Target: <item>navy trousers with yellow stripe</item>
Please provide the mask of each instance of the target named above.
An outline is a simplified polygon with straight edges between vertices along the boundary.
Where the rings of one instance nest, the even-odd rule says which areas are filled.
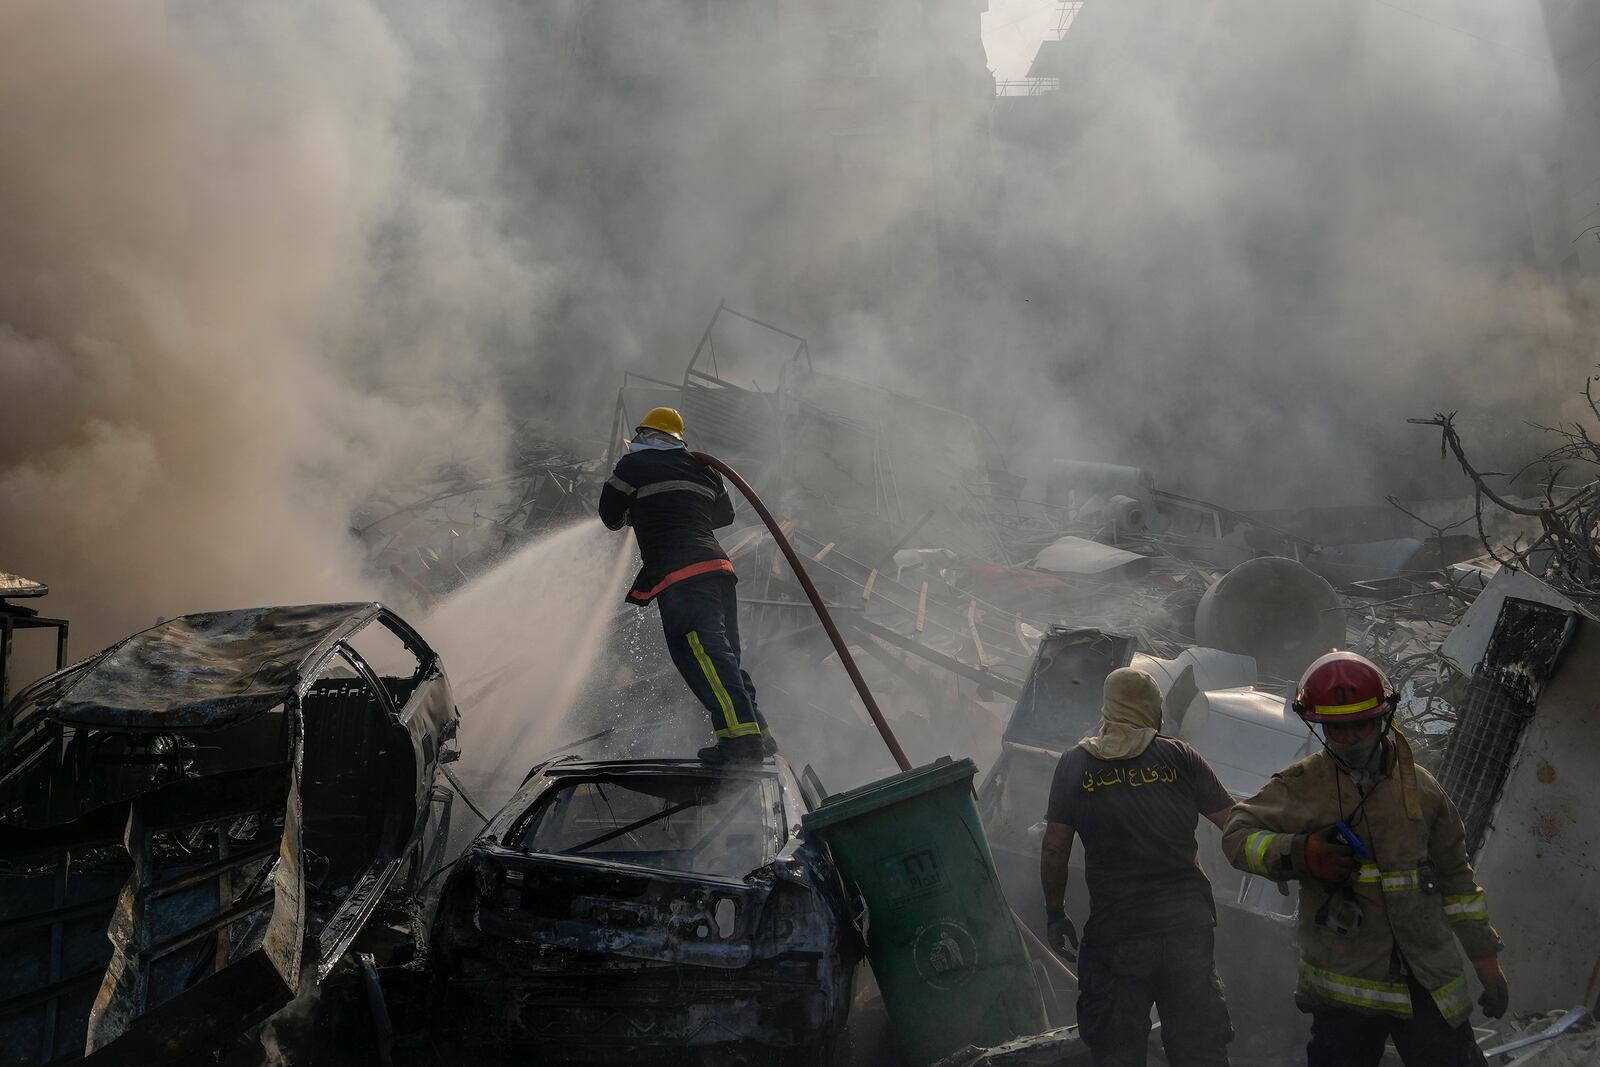
[[[748,673],[741,669],[735,577],[727,574],[711,574],[677,582],[656,596],[669,653],[680,674],[710,714],[713,729],[719,739],[762,735],[766,725],[755,703],[755,689]]]

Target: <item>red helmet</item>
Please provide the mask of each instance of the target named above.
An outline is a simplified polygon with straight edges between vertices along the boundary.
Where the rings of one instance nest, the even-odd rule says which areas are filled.
[[[1302,674],[1292,707],[1307,722],[1346,723],[1378,718],[1393,712],[1397,697],[1383,672],[1371,661],[1360,655],[1335,649],[1313,661]]]

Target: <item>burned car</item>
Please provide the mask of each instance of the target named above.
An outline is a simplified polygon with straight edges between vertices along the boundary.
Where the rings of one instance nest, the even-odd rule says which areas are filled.
[[[20,691],[0,722],[0,952],[0,1062],[7,1064],[190,1062],[215,1051],[322,980],[346,959],[376,915],[403,920],[416,886],[439,859],[453,795],[436,780],[459,721],[448,681],[436,655],[408,624],[378,603],[354,603],[207,612],[164,621]]]
[[[800,836],[800,819],[807,805],[787,762],[709,765],[692,760],[588,761],[567,757],[540,765],[467,850],[444,889],[435,923],[431,961],[441,1013],[435,1042],[489,1059],[531,1057],[538,1062],[619,1063],[826,1064],[844,1024],[857,959],[835,873],[820,847]]]

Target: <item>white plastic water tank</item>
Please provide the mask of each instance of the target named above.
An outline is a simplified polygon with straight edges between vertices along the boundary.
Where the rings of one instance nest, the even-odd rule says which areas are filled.
[[[1248,687],[1202,691],[1194,697],[1177,727],[1177,736],[1188,742],[1207,759],[1228,791],[1236,797],[1250,797],[1260,790],[1271,775],[1311,753],[1315,741],[1303,723],[1289,709],[1285,697]]]

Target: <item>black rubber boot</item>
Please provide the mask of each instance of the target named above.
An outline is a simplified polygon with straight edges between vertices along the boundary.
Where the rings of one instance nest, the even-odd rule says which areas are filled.
[[[732,739],[719,740],[716,744],[700,749],[697,757],[705,763],[758,762],[764,758],[762,737],[751,735]]]

